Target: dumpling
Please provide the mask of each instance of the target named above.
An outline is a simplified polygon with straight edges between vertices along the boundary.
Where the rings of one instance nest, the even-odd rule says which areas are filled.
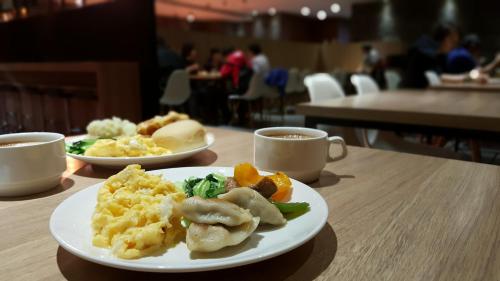
[[[231,246],[239,244],[251,235],[257,227],[259,223],[259,217],[255,217],[250,221],[235,227],[226,227],[222,225],[212,225],[195,223],[191,223],[188,229],[186,239],[187,246],[190,251],[205,252],[211,252],[216,251],[227,246]]]
[[[229,226],[236,226],[251,221],[253,216],[249,211],[241,208],[235,204],[230,202],[218,199],[205,199],[195,196],[184,200],[180,208],[182,215],[189,220],[196,223],[207,224],[215,224],[220,223]]]
[[[260,222],[275,225],[282,225],[286,223],[286,220],[281,213],[278,208],[271,203],[258,192],[250,188],[243,187],[241,188],[235,188],[224,194],[219,195],[218,198],[235,204],[242,208],[250,210],[250,211],[253,216],[260,217]]]

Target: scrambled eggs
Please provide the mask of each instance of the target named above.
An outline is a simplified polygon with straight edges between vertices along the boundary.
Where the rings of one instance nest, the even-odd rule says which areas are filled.
[[[183,201],[185,197],[184,193],[176,188],[173,183],[161,180],[161,176],[146,174],[139,165],[129,165],[122,171],[108,179],[98,193],[97,204],[92,218],[93,238],[93,245],[98,247],[110,248],[117,257],[125,259],[136,259],[153,253],[159,250],[174,246],[185,237],[185,230],[180,223],[180,216],[174,210],[174,205]]]
[[[120,137],[116,140],[112,139],[102,139],[98,140],[84,152],[84,156],[109,157],[134,157],[158,155],[172,154],[171,150],[157,146],[151,138],[138,135],[130,137]]]

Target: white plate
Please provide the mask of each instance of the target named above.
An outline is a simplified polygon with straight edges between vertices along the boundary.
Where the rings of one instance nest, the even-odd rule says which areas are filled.
[[[303,244],[315,236],[325,225],[328,215],[328,207],[321,195],[308,186],[292,179],[293,189],[291,201],[296,202],[308,202],[310,206],[310,211],[299,217],[289,221],[282,227],[259,227],[251,237],[239,245],[226,248],[214,253],[196,256],[191,254],[183,241],[160,256],[145,257],[135,260],[124,260],[113,256],[108,249],[97,248],[92,245],[91,217],[93,213],[96,202],[97,193],[102,184],[98,184],[85,189],[71,196],[61,203],[54,211],[50,219],[50,231],[59,244],[65,249],[73,254],[89,261],[113,267],[131,270],[155,272],[190,272],[212,270],[232,267],[261,261],[287,252]],[[172,181],[179,181],[192,176],[203,177],[213,172],[218,172],[228,176],[233,176],[233,168],[209,167],[188,167],[152,171],[148,173],[163,175],[163,178]]]
[[[185,159],[209,148],[215,141],[215,136],[211,133],[206,133],[206,145],[192,150],[168,155],[135,157],[99,157],[79,155],[70,153],[67,153],[68,156],[85,162],[91,164],[100,166],[117,168],[124,167],[131,164],[138,164],[144,166],[148,166],[162,164],[172,164],[183,159]],[[66,142],[72,143],[89,137],[87,136],[80,136],[72,138],[68,138]]]

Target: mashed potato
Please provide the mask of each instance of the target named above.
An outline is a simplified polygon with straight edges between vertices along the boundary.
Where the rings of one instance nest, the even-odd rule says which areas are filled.
[[[128,120],[117,118],[119,117],[114,117],[111,119],[95,120],[90,123],[89,124],[86,129],[88,134],[92,136],[104,138],[109,138],[121,136],[132,136],[136,135],[136,125]]]
[[[84,156],[107,157],[134,157],[158,155],[172,154],[171,150],[158,146],[155,143],[151,138],[138,135],[131,137],[120,137],[116,140],[112,139],[102,139],[98,140],[84,152]]]
[[[108,179],[98,193],[97,204],[92,218],[93,238],[93,245],[104,248],[110,248],[117,257],[125,259],[137,259],[175,245],[185,236],[185,231],[180,222],[180,217],[174,210],[174,205],[182,202],[185,196],[183,192],[177,189],[172,183],[162,180],[160,176],[146,174],[139,165],[129,165],[122,171]]]

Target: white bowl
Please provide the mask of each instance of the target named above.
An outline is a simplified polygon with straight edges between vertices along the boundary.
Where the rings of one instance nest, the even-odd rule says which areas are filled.
[[[18,146],[0,147],[0,196],[19,196],[33,194],[48,190],[58,185],[62,174],[66,169],[66,157],[64,143],[64,136],[56,133],[36,132],[30,133],[21,133],[0,135],[0,144],[16,142],[41,142],[37,144],[28,144],[24,146]]]

